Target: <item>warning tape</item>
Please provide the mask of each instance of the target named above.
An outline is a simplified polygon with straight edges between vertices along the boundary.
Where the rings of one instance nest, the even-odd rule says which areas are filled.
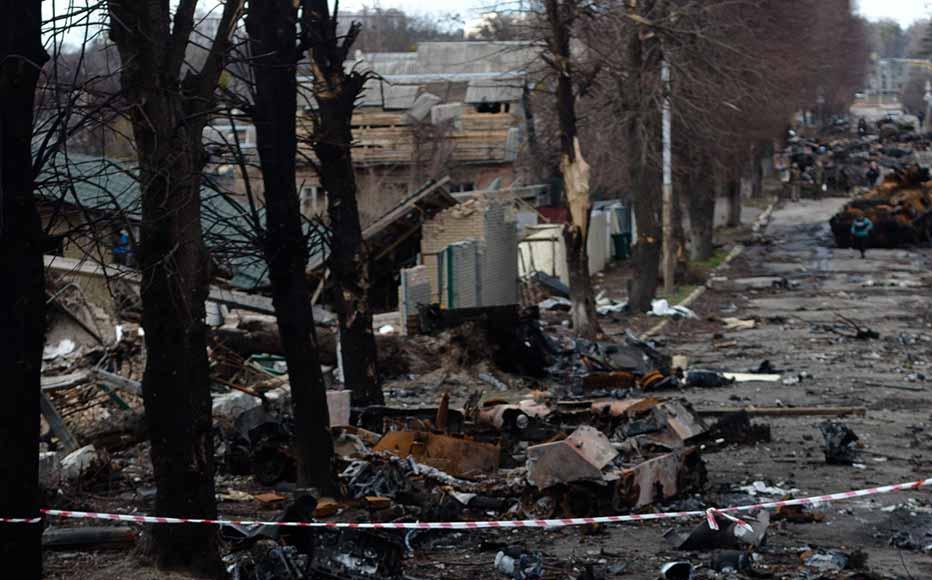
[[[407,522],[385,523],[321,522],[294,522],[212,519],[183,518],[45,509],[40,510],[44,516],[64,518],[118,521],[145,524],[191,524],[252,526],[259,525],[286,527],[372,529],[406,529],[467,530],[497,528],[549,528],[657,520],[705,517],[714,530],[715,515],[720,514],[742,526],[748,526],[745,522],[728,514],[799,505],[812,505],[908,490],[915,490],[932,485],[932,478],[912,482],[811,497],[784,500],[718,509],[714,508],[698,511],[669,512],[578,518],[487,521],[453,522]],[[0,518],[0,523],[31,524],[40,523],[40,518]]]

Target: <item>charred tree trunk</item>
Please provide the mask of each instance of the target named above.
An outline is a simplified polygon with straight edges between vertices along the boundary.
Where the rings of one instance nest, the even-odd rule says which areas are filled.
[[[673,236],[674,258],[674,269],[676,280],[685,280],[688,274],[689,260],[684,222],[683,202],[688,196],[686,188],[686,180],[680,177],[676,180],[676,185],[673,191]]]
[[[756,199],[763,197],[763,184],[764,174],[763,163],[768,147],[767,142],[761,142],[752,147],[751,158],[751,196]]]
[[[727,227],[737,227],[741,225],[741,181],[737,171],[730,170],[727,177],[726,185],[726,194],[728,201]]]
[[[661,181],[659,139],[660,122],[658,109],[649,96],[659,84],[659,65],[658,50],[646,50],[645,42],[639,34],[631,34],[627,49],[628,76],[622,84],[621,91],[627,112],[625,122],[625,141],[629,144],[628,157],[629,182],[634,196],[634,209],[638,236],[633,251],[633,259],[636,275],[629,284],[629,304],[634,312],[644,312],[650,309],[657,290],[661,255]]]
[[[569,210],[569,221],[564,227],[563,233],[566,247],[567,267],[572,305],[571,312],[574,330],[577,335],[593,339],[602,332],[596,314],[594,297],[588,263],[588,240],[591,205],[589,191],[590,168],[583,158],[578,136],[570,42],[573,22],[576,16],[574,3],[563,0],[547,0],[545,5],[549,28],[547,42],[551,65],[556,68],[557,78],[556,104],[559,121],[561,145],[561,172],[563,177],[565,201]]]
[[[212,413],[206,345],[205,304],[208,293],[206,250],[201,239],[200,200],[200,130],[148,134],[148,121],[159,127],[174,127],[181,111],[174,99],[156,99],[147,102],[145,118],[135,114],[133,121],[141,164],[140,175],[143,187],[139,258],[142,275],[141,291],[147,360],[143,379],[145,412],[151,445],[150,453],[157,487],[155,510],[161,516],[216,518],[212,429]],[[153,554],[159,567],[187,569],[214,577],[222,572],[215,529],[197,525],[151,527]]]
[[[361,27],[355,22],[346,34],[337,34],[336,13],[331,16],[328,0],[306,0],[304,5],[303,46],[308,47],[314,79],[314,94],[318,107],[317,129],[312,146],[318,159],[321,183],[327,194],[329,219],[332,232],[330,267],[337,290],[336,306],[339,319],[341,352],[345,384],[352,390],[353,405],[383,404],[384,399],[377,367],[377,356],[370,303],[369,255],[362,236],[357,199],[357,188],[351,153],[352,139],[351,123],[356,100],[367,78],[365,74],[344,70],[344,63]]]
[[[39,514],[38,463],[40,378],[44,338],[45,304],[44,251],[45,237],[33,197],[34,182],[32,156],[33,100],[41,66],[48,60],[41,38],[41,2],[37,0],[22,1],[8,4],[0,34],[0,249],[0,275],[3,281],[0,292],[0,372],[4,382],[4,401],[0,408],[0,511],[5,517],[34,518]],[[38,580],[41,576],[41,524],[0,524],[0,558],[18,579]]]
[[[690,170],[690,193],[688,203],[691,228],[691,256],[693,260],[702,261],[712,257],[714,250],[714,228],[716,195],[715,190],[715,177],[708,154],[703,152],[694,157],[694,163]]]
[[[159,515],[194,518],[215,518],[214,455],[212,440],[212,411],[206,349],[205,301],[208,294],[207,253],[202,240],[200,188],[203,163],[202,136],[229,42],[243,2],[227,1],[210,52],[200,72],[187,71],[182,77],[185,50],[193,27],[196,1],[181,0],[172,19],[166,6],[156,3],[132,3],[109,1],[111,37],[119,50],[123,67],[121,82],[129,108],[139,162],[139,174],[142,193],[142,218],[139,254],[147,362],[143,380],[145,412],[152,447],[150,452],[157,488],[155,510]],[[150,530],[150,550],[159,568],[187,570],[210,578],[223,575],[216,529],[201,525],[153,526]]]
[[[321,370],[309,290],[305,273],[308,260],[308,245],[304,234],[296,185],[296,114],[297,92],[296,67],[299,56],[297,48],[297,10],[292,0],[252,0],[246,21],[256,85],[254,110],[259,154],[263,177],[266,213],[265,254],[268,265],[278,329],[287,364],[294,416],[298,483],[300,487],[312,486],[329,495],[334,492],[333,452],[325,385]]]

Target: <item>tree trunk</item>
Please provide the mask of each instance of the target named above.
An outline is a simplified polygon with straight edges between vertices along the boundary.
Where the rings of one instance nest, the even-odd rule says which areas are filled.
[[[43,257],[45,238],[33,196],[32,140],[33,102],[40,68],[48,59],[41,40],[41,3],[37,0],[22,1],[8,4],[0,34],[0,249],[0,275],[4,281],[0,291],[0,373],[4,384],[4,400],[0,408],[0,511],[5,517],[33,518],[39,515],[38,462],[40,378],[45,327],[45,285]],[[18,579],[37,580],[41,577],[41,524],[0,524],[0,558]]]
[[[686,236],[684,224],[684,215],[683,208],[684,198],[688,198],[688,193],[686,189],[686,179],[678,178],[673,191],[673,231],[674,265],[675,276],[677,280],[684,280],[688,274],[689,260],[687,249]]]
[[[703,261],[712,257],[714,250],[714,229],[716,194],[714,174],[708,154],[700,153],[695,159],[694,168],[690,170],[690,192],[688,202],[688,210],[690,215],[691,235],[691,256],[693,260]]]
[[[251,45],[252,63],[256,82],[254,106],[258,148],[263,177],[266,214],[265,254],[268,265],[279,334],[287,363],[295,423],[298,487],[312,486],[328,495],[334,493],[333,451],[325,384],[322,376],[309,291],[305,272],[308,260],[307,241],[304,234],[296,185],[296,114],[297,92],[296,69],[299,55],[297,49],[297,10],[292,0],[252,0],[246,23]]]
[[[146,104],[145,110],[132,114],[141,167],[139,180],[143,185],[140,245],[141,291],[147,358],[143,381],[145,411],[151,444],[150,452],[157,488],[155,512],[161,516],[215,519],[214,454],[212,438],[212,409],[206,348],[205,301],[208,295],[207,258],[201,235],[200,196],[200,127],[151,135],[148,127],[175,127],[182,111],[177,99],[152,97]],[[154,556],[160,568],[189,570],[212,577],[222,573],[215,528],[201,525],[152,526]]]
[[[628,76],[622,86],[621,91],[627,112],[625,122],[625,141],[629,144],[628,159],[629,183],[634,196],[634,207],[638,236],[632,255],[636,276],[629,283],[629,305],[634,312],[644,312],[650,310],[652,300],[656,297],[661,256],[661,183],[659,133],[660,126],[659,111],[655,111],[656,105],[645,94],[645,86],[659,87],[659,61],[655,55],[645,60],[646,53],[640,34],[632,34],[627,47]],[[649,140],[643,136],[657,137]]]
[[[351,389],[353,404],[361,406],[385,403],[377,370],[377,355],[372,323],[372,313],[369,302],[369,256],[362,237],[357,200],[357,189],[350,151],[352,141],[351,122],[355,94],[332,100],[319,100],[321,139],[314,144],[315,151],[320,161],[321,184],[327,193],[329,218],[332,231],[330,266],[337,292],[336,307],[339,320],[341,357],[345,384]]]
[[[588,263],[588,240],[591,205],[589,186],[590,168],[583,158],[579,141],[575,107],[576,99],[573,89],[572,57],[570,40],[573,20],[576,16],[574,3],[558,0],[546,0],[546,10],[549,27],[548,50],[560,68],[557,72],[556,106],[559,120],[561,148],[561,172],[563,177],[565,202],[569,210],[569,222],[563,229],[567,258],[567,267],[572,305],[571,314],[574,331],[578,336],[594,338],[602,332],[596,314],[594,297]]]
[[[763,197],[763,180],[764,178],[763,163],[768,147],[767,142],[760,142],[752,148],[751,157],[751,196],[756,199]]]
[[[633,254],[636,276],[631,282],[629,292],[629,305],[634,312],[644,312],[649,311],[657,290],[661,256],[660,183],[659,179],[643,179],[642,175],[634,182],[638,184],[635,190],[634,206],[638,235],[637,243],[634,248]],[[640,174],[644,169],[634,169]]]
[[[728,206],[727,227],[737,227],[741,225],[741,192],[740,179],[737,171],[732,170],[727,179],[726,186],[726,193],[728,200]]]
[[[208,57],[200,71],[185,70],[184,56],[194,24],[196,4],[193,0],[180,0],[172,18],[165,4],[153,2],[122,2],[108,1],[110,16],[110,34],[120,53],[122,90],[127,99],[139,163],[142,215],[139,250],[143,312],[147,358],[143,381],[145,411],[151,444],[150,452],[157,488],[155,510],[158,515],[210,519],[216,517],[212,431],[212,407],[206,346],[205,303],[208,293],[207,253],[202,238],[200,189],[203,165],[202,132],[211,111],[227,48],[243,2],[226,1]],[[224,572],[218,551],[217,529],[201,525],[157,525],[150,528],[150,550],[159,568],[182,570],[207,577],[221,577]]]
[[[337,14],[331,15],[328,0],[305,0],[303,9],[302,44],[309,48],[311,69],[315,78],[314,95],[317,102],[317,130],[313,145],[318,160],[321,183],[327,194],[329,219],[332,232],[330,266],[337,292],[336,305],[339,320],[341,356],[345,384],[351,389],[353,404],[360,406],[384,403],[384,399],[377,367],[377,351],[372,325],[372,312],[370,304],[369,255],[362,236],[357,198],[357,187],[351,152],[353,139],[351,125],[355,103],[367,78],[364,73],[344,70],[344,63],[360,30],[358,22],[351,26],[348,32],[337,34]]]

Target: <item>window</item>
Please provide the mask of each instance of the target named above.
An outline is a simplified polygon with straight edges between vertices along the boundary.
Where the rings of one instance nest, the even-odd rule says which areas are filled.
[[[301,212],[306,216],[318,214],[319,192],[319,187],[316,185],[303,185],[300,190],[300,196]]]
[[[452,193],[474,191],[474,182],[463,182],[461,183],[451,184],[448,190]]]
[[[505,113],[509,112],[509,104],[497,102],[483,102],[476,105],[476,109],[478,113],[493,114]]]

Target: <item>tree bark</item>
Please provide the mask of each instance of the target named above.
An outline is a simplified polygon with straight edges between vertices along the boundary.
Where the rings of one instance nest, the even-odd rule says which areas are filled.
[[[212,435],[212,412],[206,344],[205,303],[208,293],[206,250],[201,239],[200,200],[200,129],[149,133],[148,124],[165,129],[175,127],[182,112],[178,99],[151,97],[141,112],[133,114],[143,189],[139,255],[142,278],[141,290],[147,359],[143,379],[144,402],[151,445],[150,453],[157,486],[155,510],[158,515],[215,519],[214,458]],[[221,574],[216,529],[200,525],[152,526],[154,554],[159,568],[186,569],[213,577]]]
[[[728,206],[727,227],[737,227],[741,225],[741,192],[740,179],[737,171],[731,170],[727,177],[726,186],[726,193],[728,200]]]
[[[714,226],[716,197],[715,190],[715,179],[708,153],[702,152],[694,158],[693,167],[690,171],[690,192],[688,202],[691,230],[691,256],[693,260],[702,261],[712,257],[714,250]]]
[[[673,232],[674,264],[675,278],[678,280],[683,280],[688,276],[689,260],[684,222],[685,217],[683,210],[684,198],[688,198],[688,193],[686,189],[688,180],[679,177],[673,190]]]
[[[576,97],[573,90],[573,76],[571,46],[571,32],[576,8],[573,3],[565,0],[547,0],[545,6],[549,28],[547,41],[548,49],[557,74],[556,104],[559,120],[561,147],[561,171],[563,176],[565,201],[569,210],[569,220],[563,230],[567,259],[567,267],[570,289],[572,323],[576,334],[583,337],[594,338],[602,333],[596,314],[594,297],[588,263],[588,237],[591,206],[589,186],[590,168],[583,158],[578,138],[576,111]]]
[[[138,157],[142,202],[139,254],[147,361],[143,381],[145,411],[151,443],[150,453],[157,487],[155,510],[159,515],[192,518],[215,518],[214,453],[212,438],[212,407],[206,346],[205,303],[208,293],[207,253],[202,239],[200,193],[203,164],[202,133],[211,109],[223,62],[243,2],[227,1],[208,56],[201,70],[184,72],[184,54],[194,25],[195,1],[181,0],[172,19],[166,3],[131,3],[111,1],[107,4],[110,12],[110,33],[119,50],[122,64],[122,89],[127,97]],[[208,577],[221,577],[225,570],[219,557],[217,529],[201,525],[152,526],[150,549],[159,568],[184,570]]]
[[[0,374],[4,381],[4,400],[0,408],[0,512],[6,517],[33,518],[39,515],[38,464],[40,376],[45,327],[45,282],[43,257],[45,237],[33,197],[34,182],[32,156],[33,102],[40,69],[48,59],[41,39],[41,2],[36,0],[8,3],[0,36],[0,250],[0,345]],[[41,577],[41,524],[0,524],[0,558],[16,577],[37,580]]]
[[[763,182],[764,176],[763,163],[768,147],[767,142],[760,142],[752,147],[751,156],[751,196],[756,199],[763,197]]]
[[[620,87],[626,110],[625,125],[625,141],[629,144],[628,159],[629,183],[634,196],[634,207],[638,236],[632,255],[636,276],[629,282],[629,304],[634,312],[644,312],[650,309],[657,290],[661,256],[661,214],[660,122],[658,106],[649,97],[651,90],[659,86],[659,59],[656,50],[651,51],[645,50],[644,42],[639,34],[633,33],[629,39],[627,48],[628,76]]]
[[[266,213],[265,254],[268,265],[279,335],[287,364],[295,424],[298,487],[312,486],[328,495],[334,493],[333,444],[329,429],[329,414],[317,343],[309,290],[305,273],[308,260],[308,246],[303,230],[296,184],[296,114],[297,92],[296,68],[299,56],[297,48],[297,9],[292,0],[252,0],[246,23],[253,58],[252,63],[256,83],[254,112],[258,149],[263,178]]]
[[[359,31],[358,23],[351,26],[350,33],[337,35],[336,14],[331,17],[328,0],[306,0],[303,11],[306,19],[302,33],[309,51],[314,80],[314,95],[318,105],[317,130],[312,146],[318,159],[321,184],[327,194],[329,219],[332,232],[330,267],[337,290],[336,307],[339,319],[341,352],[345,384],[351,389],[353,404],[360,406],[384,403],[384,399],[377,367],[377,356],[369,294],[370,257],[362,236],[357,199],[357,187],[351,152],[352,140],[351,122],[356,100],[367,77],[358,71],[345,72],[344,62]]]

